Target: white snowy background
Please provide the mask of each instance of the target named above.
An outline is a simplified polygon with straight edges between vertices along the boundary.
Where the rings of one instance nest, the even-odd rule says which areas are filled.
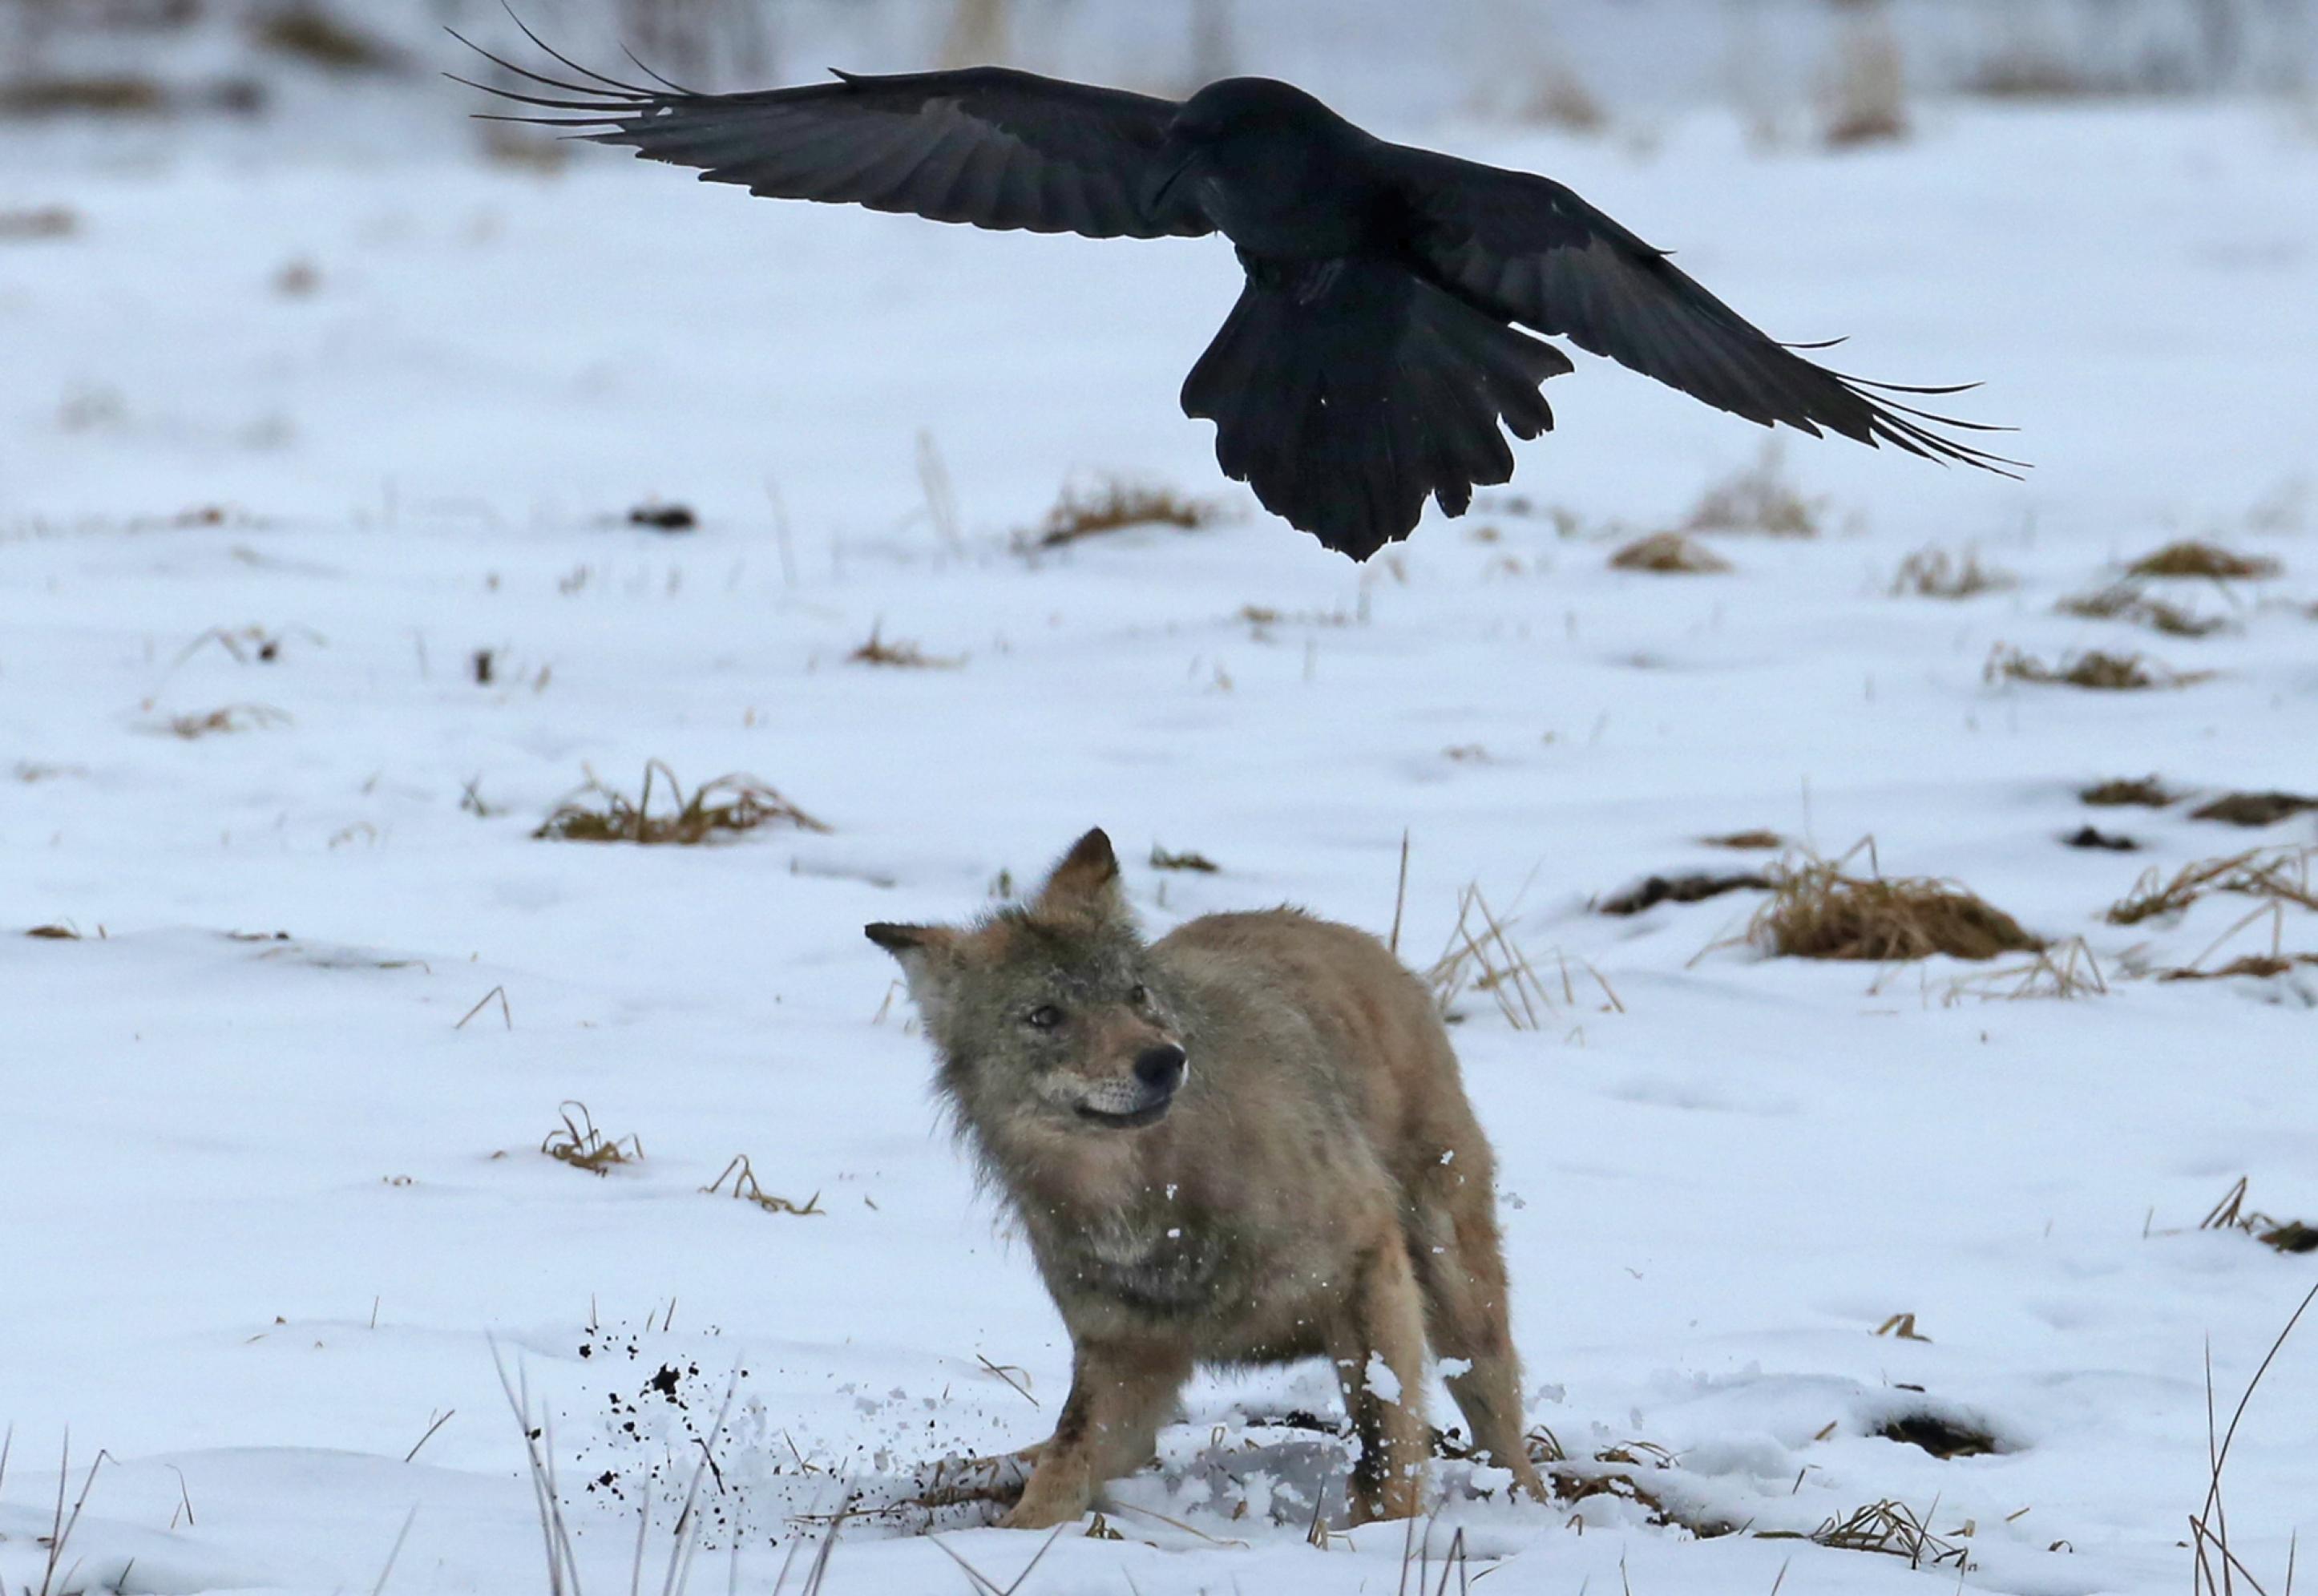
[[[2312,914],[2224,896],[2126,928],[2102,918],[2145,870],[2318,840],[2310,813],[2252,831],[2188,817],[2217,792],[2318,789],[2318,119],[2282,95],[2047,104],[1922,98],[1905,141],[1840,153],[1714,104],[1622,113],[1584,137],[1348,97],[1385,131],[1563,177],[1782,338],[1850,336],[1845,368],[1909,382],[1984,379],[1965,413],[2017,424],[2023,484],[1790,434],[1772,470],[1816,507],[1818,537],[1702,534],[1733,570],[1686,577],[1610,569],[1608,555],[1764,463],[1761,432],[1584,356],[1510,490],[1359,570],[1256,510],[1173,400],[1238,284],[1223,245],[1031,239],[749,198],[591,148],[554,171],[477,155],[456,98],[314,81],[275,120],[0,124],[0,1590],[369,1591],[412,1591],[546,1590],[538,1512],[491,1349],[529,1384],[588,1586],[630,1578],[642,1505],[652,1583],[729,1383],[696,1586],[768,1590],[811,1513],[906,1497],[939,1459],[1043,1438],[1068,1378],[1060,1324],[933,1108],[930,1059],[864,921],[968,916],[1096,823],[1112,832],[1147,924],[1286,900],[1385,933],[1408,838],[1402,953],[1429,964],[1477,885],[1544,978],[1534,1027],[1475,990],[1452,999],[1467,1082],[1496,1148],[1530,1418],[1582,1459],[1624,1447],[1638,1483],[1708,1539],[1613,1498],[1507,1506],[1444,1465],[1432,1568],[1455,1530],[1496,1595],[1980,1589],[2046,1596],[2183,1591],[2208,1480],[2208,1382],[2223,1423],[2318,1266],[2197,1222],[2242,1175],[2251,1208],[2318,1221],[2318,974],[2166,983],[2152,971],[2318,945]],[[1157,1471],[1116,1487],[1105,1539],[1066,1531],[1024,1591],[1385,1591],[1410,1579],[1397,1524],[1308,1544],[1311,1492],[1343,1467],[1327,1438],[1261,1421],[1334,1405],[1319,1368],[1196,1381]],[[1758,892],[1614,918],[1591,904],[1650,874],[1760,866],[1699,839],[1754,827],[1891,874],[1955,878],[2099,972],[2107,989],[2059,997],[2026,958],[1882,967],[1767,958],[1744,940]],[[2290,1339],[2245,1413],[2225,1475],[2231,1546],[2271,1593],[2318,1513],[2318,1343]],[[747,771],[827,824],[688,849],[537,841],[534,830],[590,773],[633,796],[653,759],[691,784]],[[2278,563],[2268,580],[2150,585],[2223,629],[2193,639],[2055,609],[2184,537]],[[1122,480],[1216,505],[1215,525],[1119,532],[1033,558],[1016,549],[1062,493]],[[849,1525],[826,1570],[828,1591],[957,1591],[969,1582],[908,1514]],[[1986,680],[1993,650],[2141,652],[2199,681],[2134,693]],[[1765,1537],[1900,1501],[1968,1567]],[[1931,546],[2005,571],[2013,585],[1960,600],[1892,594],[1902,560]],[[643,1154],[599,1178],[540,1154],[566,1099]],[[941,1542],[1004,1587],[1039,1544],[951,1512]],[[1914,1413],[1970,1422],[2000,1449],[1945,1461],[1875,1431]],[[2189,798],[2164,810],[2085,808],[2086,783],[2154,772]],[[701,1191],[739,1153],[802,1219]],[[48,1546],[67,1429],[76,1524],[53,1575]],[[919,670],[849,662],[872,634],[942,662]],[[689,532],[628,525],[645,501],[694,508]],[[2142,845],[2128,854],[2063,846],[2088,821]],[[1154,845],[1207,855],[1214,875],[1146,868]]]

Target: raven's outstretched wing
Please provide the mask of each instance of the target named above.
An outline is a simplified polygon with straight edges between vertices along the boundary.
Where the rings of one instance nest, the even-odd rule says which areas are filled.
[[[1399,146],[1387,146],[1377,155],[1405,199],[1415,253],[1441,284],[1486,310],[1611,358],[1717,407],[1766,426],[1782,422],[1818,436],[1825,428],[1871,445],[1887,442],[1917,455],[1959,462],[2008,475],[2019,464],[1932,429],[2004,430],[1929,413],[1882,394],[1938,394],[1963,391],[1869,383],[1830,371],[1767,337],[1624,228],[1553,180]]]
[[[509,100],[565,114],[501,118],[569,128],[579,137],[633,148],[644,158],[701,169],[703,179],[743,185],[759,195],[844,203],[992,229],[1077,233],[1095,238],[1198,236],[1213,230],[1182,193],[1155,207],[1150,197],[1166,177],[1160,151],[1175,102],[997,68],[886,77],[840,76],[837,83],[751,93],[698,95],[661,80],[650,87],[604,77],[568,60],[530,36],[579,80],[544,77],[463,42],[548,93],[530,94],[457,79]]]

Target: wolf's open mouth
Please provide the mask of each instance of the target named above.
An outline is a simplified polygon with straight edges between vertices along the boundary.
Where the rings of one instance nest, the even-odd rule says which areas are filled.
[[[1081,1117],[1102,1125],[1118,1128],[1137,1128],[1153,1123],[1164,1115],[1172,1105],[1172,1095],[1138,1109],[1119,1113],[1102,1111],[1083,1104],[1078,1105],[1077,1112]]]

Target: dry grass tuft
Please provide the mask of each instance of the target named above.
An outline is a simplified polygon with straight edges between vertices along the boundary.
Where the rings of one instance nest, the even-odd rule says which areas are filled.
[[[1806,1539],[1830,1548],[1878,1553],[1907,1558],[1911,1568],[1953,1565],[1961,1573],[1972,1569],[1964,1545],[1933,1533],[1919,1516],[1899,1501],[1886,1500],[1861,1507],[1846,1516],[1831,1517],[1808,1535],[1789,1531],[1758,1531],[1760,1538]]]
[[[1556,957],[1556,976],[1560,996],[1558,1004],[1529,955],[1487,902],[1477,883],[1468,885],[1460,894],[1458,918],[1441,955],[1422,977],[1433,992],[1438,1011],[1448,1019],[1458,998],[1469,990],[1487,993],[1508,1023],[1514,1030],[1540,1030],[1549,1017],[1577,1005],[1576,987],[1566,959]],[[1581,958],[1577,962],[1600,989],[1605,1010],[1623,1013],[1623,1005],[1599,970]],[[1397,947],[1398,912],[1397,908],[1393,946]]]
[[[1984,679],[1991,682],[2008,680],[2040,684],[2067,685],[2093,690],[2114,691],[2185,687],[2210,678],[2211,672],[2179,672],[2137,654],[2119,655],[2096,650],[2065,655],[2057,665],[2049,665],[2018,649],[1999,645],[1984,669]]]
[[[1939,954],[1963,960],[1984,960],[2007,952],[2040,952],[2048,944],[2026,932],[2013,918],[1955,883],[1930,879],[1859,878],[1844,873],[1844,860],[1817,861],[1775,872],[1773,899],[1756,911],[1748,927],[1748,939],[1774,956],[1840,960],[1888,961],[1914,960]]]
[[[2089,824],[2062,837],[2063,845],[2080,850],[2124,852],[2139,851],[2141,844],[2132,838],[2122,834],[2104,832]]]
[[[2220,892],[2256,897],[2269,903],[2318,910],[2318,891],[2313,891],[2312,862],[2318,855],[2318,844],[2254,850],[2187,864],[2168,879],[2153,869],[2143,873],[2127,897],[2112,905],[2104,916],[2108,924],[2128,927],[2153,918],[2176,916],[2204,897]]]
[[[1844,21],[1827,90],[1827,110],[1823,138],[1828,147],[1840,149],[1902,140],[1909,135],[1904,66],[1900,43],[1882,6],[1853,6]]]
[[[1679,532],[1659,532],[1632,542],[1614,552],[1608,563],[1611,568],[1663,573],[1697,574],[1727,573],[1733,568],[1729,561]]]
[[[352,24],[311,0],[293,0],[256,15],[250,23],[252,39],[263,47],[336,72],[383,74],[401,71],[406,64],[400,51],[377,37]]]
[[[1424,976],[1440,1012],[1447,1017],[1457,998],[1468,990],[1483,991],[1494,998],[1506,1022],[1515,1030],[1537,1030],[1554,1011],[1553,1001],[1525,952],[1490,908],[1476,883],[1460,892],[1458,918],[1442,952]],[[1471,924],[1477,915],[1480,924],[1477,931]]]
[[[1805,499],[1783,473],[1782,450],[1775,444],[1766,446],[1755,464],[1709,487],[1685,521],[1681,530],[1708,533],[1749,533],[1788,537],[1816,537],[1822,529],[1824,500]]]
[[[1622,916],[1636,915],[1662,903],[1693,904],[1736,890],[1773,888],[1771,879],[1760,873],[1742,872],[1718,875],[1698,872],[1675,877],[1651,875],[1632,888],[1597,901],[1595,906],[1601,914]]]
[[[2167,789],[2157,776],[2137,779],[2109,779],[2082,789],[2077,794],[2080,802],[2091,807],[2141,807],[2161,808],[2178,801],[2179,795]]]
[[[64,205],[48,205],[25,209],[0,211],[0,243],[50,239],[70,237],[79,230],[80,219],[77,212]]]
[[[2067,999],[2106,995],[2111,990],[2096,956],[2082,937],[2075,937],[2061,947],[2046,947],[2013,964],[1993,966],[1952,981],[1943,1001],[1951,1005],[1971,996],[1986,1001],[2016,1001],[2030,999]]]
[[[1204,855],[1195,852],[1172,852],[1155,843],[1149,859],[1151,868],[1163,870],[1219,873],[1221,867]]]
[[[1936,546],[1929,546],[1909,555],[1900,564],[1888,590],[1892,597],[1919,597],[1954,600],[2012,588],[2017,581],[2010,573],[1982,564],[1976,550],[1967,548],[1960,557]]]
[[[23,934],[30,938],[43,940],[82,940],[82,933],[69,925],[61,924],[44,924],[28,929]]]
[[[170,717],[164,729],[183,739],[193,740],[213,734],[240,732],[288,723],[291,718],[285,711],[261,704],[228,705],[203,714],[185,713]]]
[[[2190,818],[2218,822],[2250,828],[2264,827],[2310,810],[2318,810],[2318,798],[2279,791],[2230,793],[2209,801],[2190,812]]]
[[[1774,851],[1786,846],[1786,839],[1778,833],[1767,829],[1756,828],[1703,837],[1698,840],[1705,845],[1738,851]]]
[[[1019,553],[1050,549],[1128,527],[1142,526],[1166,526],[1191,531],[1204,527],[1219,518],[1217,507],[1185,498],[1168,489],[1110,481],[1089,492],[1067,488],[1038,530],[1019,532],[1012,541]]]
[[[541,1151],[552,1158],[600,1177],[607,1175],[613,1167],[643,1159],[644,1154],[639,1139],[633,1134],[607,1140],[595,1126],[585,1105],[573,1099],[559,1105],[560,1125],[550,1132],[541,1145]]]
[[[961,657],[927,655],[913,642],[889,643],[882,639],[880,624],[875,625],[868,639],[847,656],[849,663],[894,668],[948,670],[961,668],[965,662]]]
[[[2240,1230],[2281,1252],[2299,1254],[2318,1251],[2318,1230],[2298,1221],[2280,1221],[2268,1214],[2244,1208],[2250,1183],[2248,1177],[2241,1177],[2197,1227],[2201,1231],[2229,1229]]]
[[[2215,580],[2260,579],[2277,575],[2280,568],[2277,561],[2265,557],[2242,555],[2207,542],[2187,540],[2168,545],[2133,563],[2127,569],[2130,576],[2154,578],[2205,578]]]
[[[824,834],[831,828],[799,809],[770,786],[752,777],[732,773],[704,784],[687,798],[670,768],[657,759],[645,765],[640,796],[633,801],[589,774],[587,784],[556,808],[533,834],[535,839],[647,844],[695,845],[770,825],[785,825]],[[674,812],[653,816],[650,809],[655,774],[667,782]]]
[[[41,118],[69,114],[91,114],[114,116],[157,116],[170,109],[171,96],[160,83],[142,77],[94,75],[83,77],[22,77],[0,85],[0,116]]]
[[[2186,967],[2163,972],[2157,978],[2161,981],[2206,980],[2242,978],[2272,979],[2302,967],[2318,967],[2318,954],[2305,953],[2289,954],[2248,954],[2211,970]]]
[[[2220,617],[2202,617],[2181,606],[2164,600],[2149,597],[2133,582],[2119,582],[2090,592],[2063,599],[2055,606],[2059,612],[2082,618],[2119,620],[2143,626],[2166,635],[2192,638],[2205,637],[2227,628],[2231,623]]]
[[[729,1177],[732,1181],[732,1198],[755,1204],[767,1212],[796,1216],[822,1216],[827,1212],[819,1207],[817,1191],[801,1205],[789,1199],[762,1190],[747,1154],[736,1154],[715,1180],[700,1189],[705,1195],[718,1195]]]

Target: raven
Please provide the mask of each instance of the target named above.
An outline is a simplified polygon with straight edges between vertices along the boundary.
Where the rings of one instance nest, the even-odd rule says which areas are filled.
[[[1473,487],[1508,482],[1514,459],[1499,425],[1528,441],[1554,425],[1541,384],[1574,368],[1566,354],[1519,329],[1564,338],[1750,421],[1844,437],[2008,474],[2015,463],[1934,429],[1999,430],[1918,410],[1897,398],[1962,392],[1871,383],[1828,370],[1771,339],[1617,222],[1554,180],[1380,140],[1291,85],[1251,77],[1221,80],[1179,102],[995,68],[894,76],[837,74],[831,84],[734,94],[694,93],[637,64],[652,83],[631,84],[591,71],[555,51],[517,19],[526,37],[578,79],[543,76],[454,37],[550,95],[454,80],[546,112],[494,118],[555,126],[769,196],[841,203],[991,229],[1144,239],[1223,234],[1235,246],[1246,283],[1235,307],[1182,386],[1181,409],[1216,424],[1217,464],[1275,514],[1358,562],[1411,532],[1429,494],[1452,518],[1469,508]]]

